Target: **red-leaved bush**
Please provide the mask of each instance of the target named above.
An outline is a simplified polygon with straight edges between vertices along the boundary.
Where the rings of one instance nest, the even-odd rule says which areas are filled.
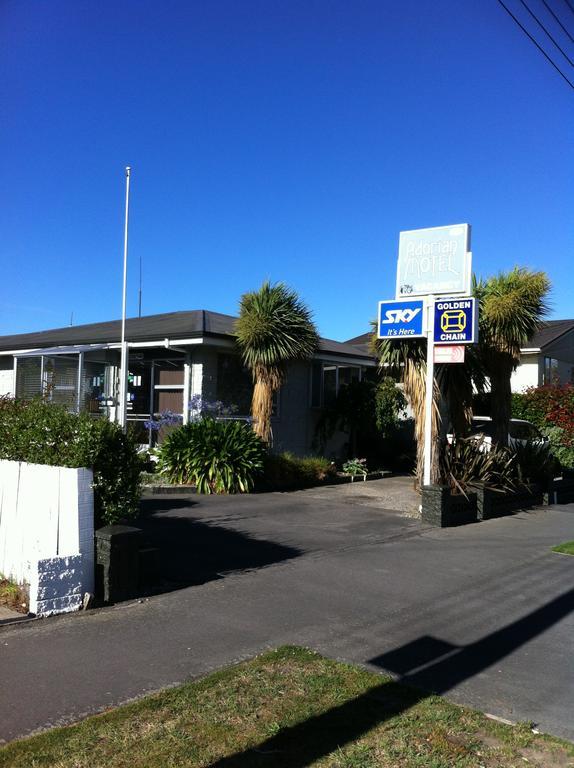
[[[514,418],[522,418],[532,422],[549,437],[555,455],[567,466],[574,466],[574,384],[565,385],[550,385],[530,388],[523,393],[513,394],[512,414]]]

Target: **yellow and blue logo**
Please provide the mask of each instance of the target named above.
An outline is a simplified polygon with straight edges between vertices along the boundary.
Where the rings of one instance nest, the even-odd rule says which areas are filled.
[[[477,323],[476,302],[474,298],[437,300],[435,304],[434,319],[434,344],[456,344],[475,343],[477,339]]]

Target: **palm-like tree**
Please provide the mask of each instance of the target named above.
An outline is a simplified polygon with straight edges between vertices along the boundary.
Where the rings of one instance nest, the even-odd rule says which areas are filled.
[[[441,364],[435,365],[435,378],[441,394],[441,400],[448,414],[447,425],[449,429],[455,436],[464,437],[468,434],[471,424],[473,412],[473,394],[478,393],[483,393],[486,383],[482,358],[476,345],[468,345],[465,350],[465,364]]]
[[[284,381],[287,365],[294,361],[311,359],[318,346],[319,337],[310,312],[294,291],[282,283],[272,285],[266,280],[258,291],[246,293],[241,297],[239,317],[236,323],[236,338],[245,364],[251,372],[254,383],[251,412],[254,420],[254,431],[268,444],[270,439],[273,394],[278,390]]]
[[[424,465],[425,399],[426,379],[426,340],[422,339],[398,340],[378,339],[375,333],[372,338],[371,349],[379,361],[379,366],[391,374],[397,375],[404,388],[404,393],[413,413],[417,451],[416,475],[418,487],[422,485]],[[440,394],[435,380],[432,433],[433,437],[433,455],[431,467],[431,483],[436,483],[438,479],[437,442],[440,419],[438,405]]]
[[[536,330],[548,311],[547,296],[550,289],[550,280],[544,272],[516,267],[508,273],[501,273],[486,280],[473,280],[473,293],[479,300],[479,352],[483,362],[485,371],[490,380],[491,392],[491,413],[494,429],[493,439],[501,445],[507,445],[509,424],[511,413],[511,375],[520,362],[520,350]]]
[[[474,390],[483,391],[484,385],[484,376],[481,359],[475,350],[470,347],[466,351],[466,360],[464,365],[436,365],[433,398],[434,405],[433,410],[432,438],[433,452],[431,468],[431,483],[438,482],[438,442],[442,405],[446,411],[451,430],[455,435],[464,436],[470,427],[472,415],[472,399]],[[405,395],[413,413],[417,451],[416,477],[418,486],[422,485],[424,464],[425,401],[426,381],[426,339],[379,340],[374,333],[371,348],[374,355],[378,358],[380,367],[397,375],[403,386]]]

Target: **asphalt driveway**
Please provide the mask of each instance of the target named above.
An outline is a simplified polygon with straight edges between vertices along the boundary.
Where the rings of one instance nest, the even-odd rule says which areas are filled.
[[[291,493],[235,497],[156,497],[144,503],[143,526],[176,543],[166,582],[170,590],[151,598],[95,611],[0,628],[0,739],[9,740],[40,729],[67,722],[168,685],[172,685],[284,643],[307,645],[325,654],[387,671],[415,685],[443,693],[453,700],[509,719],[534,721],[540,729],[574,740],[574,558],[550,553],[550,546],[574,537],[574,505],[541,509],[458,529],[434,530],[403,513],[413,506],[408,484],[393,488],[386,480]],[[393,503],[404,512],[385,510]]]

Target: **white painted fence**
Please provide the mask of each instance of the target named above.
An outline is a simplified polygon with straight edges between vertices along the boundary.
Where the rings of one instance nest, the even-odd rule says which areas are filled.
[[[81,606],[84,592],[94,592],[94,548],[92,471],[88,469],[73,469],[0,460],[0,573],[18,583],[30,585],[30,612],[40,616],[76,610]]]

